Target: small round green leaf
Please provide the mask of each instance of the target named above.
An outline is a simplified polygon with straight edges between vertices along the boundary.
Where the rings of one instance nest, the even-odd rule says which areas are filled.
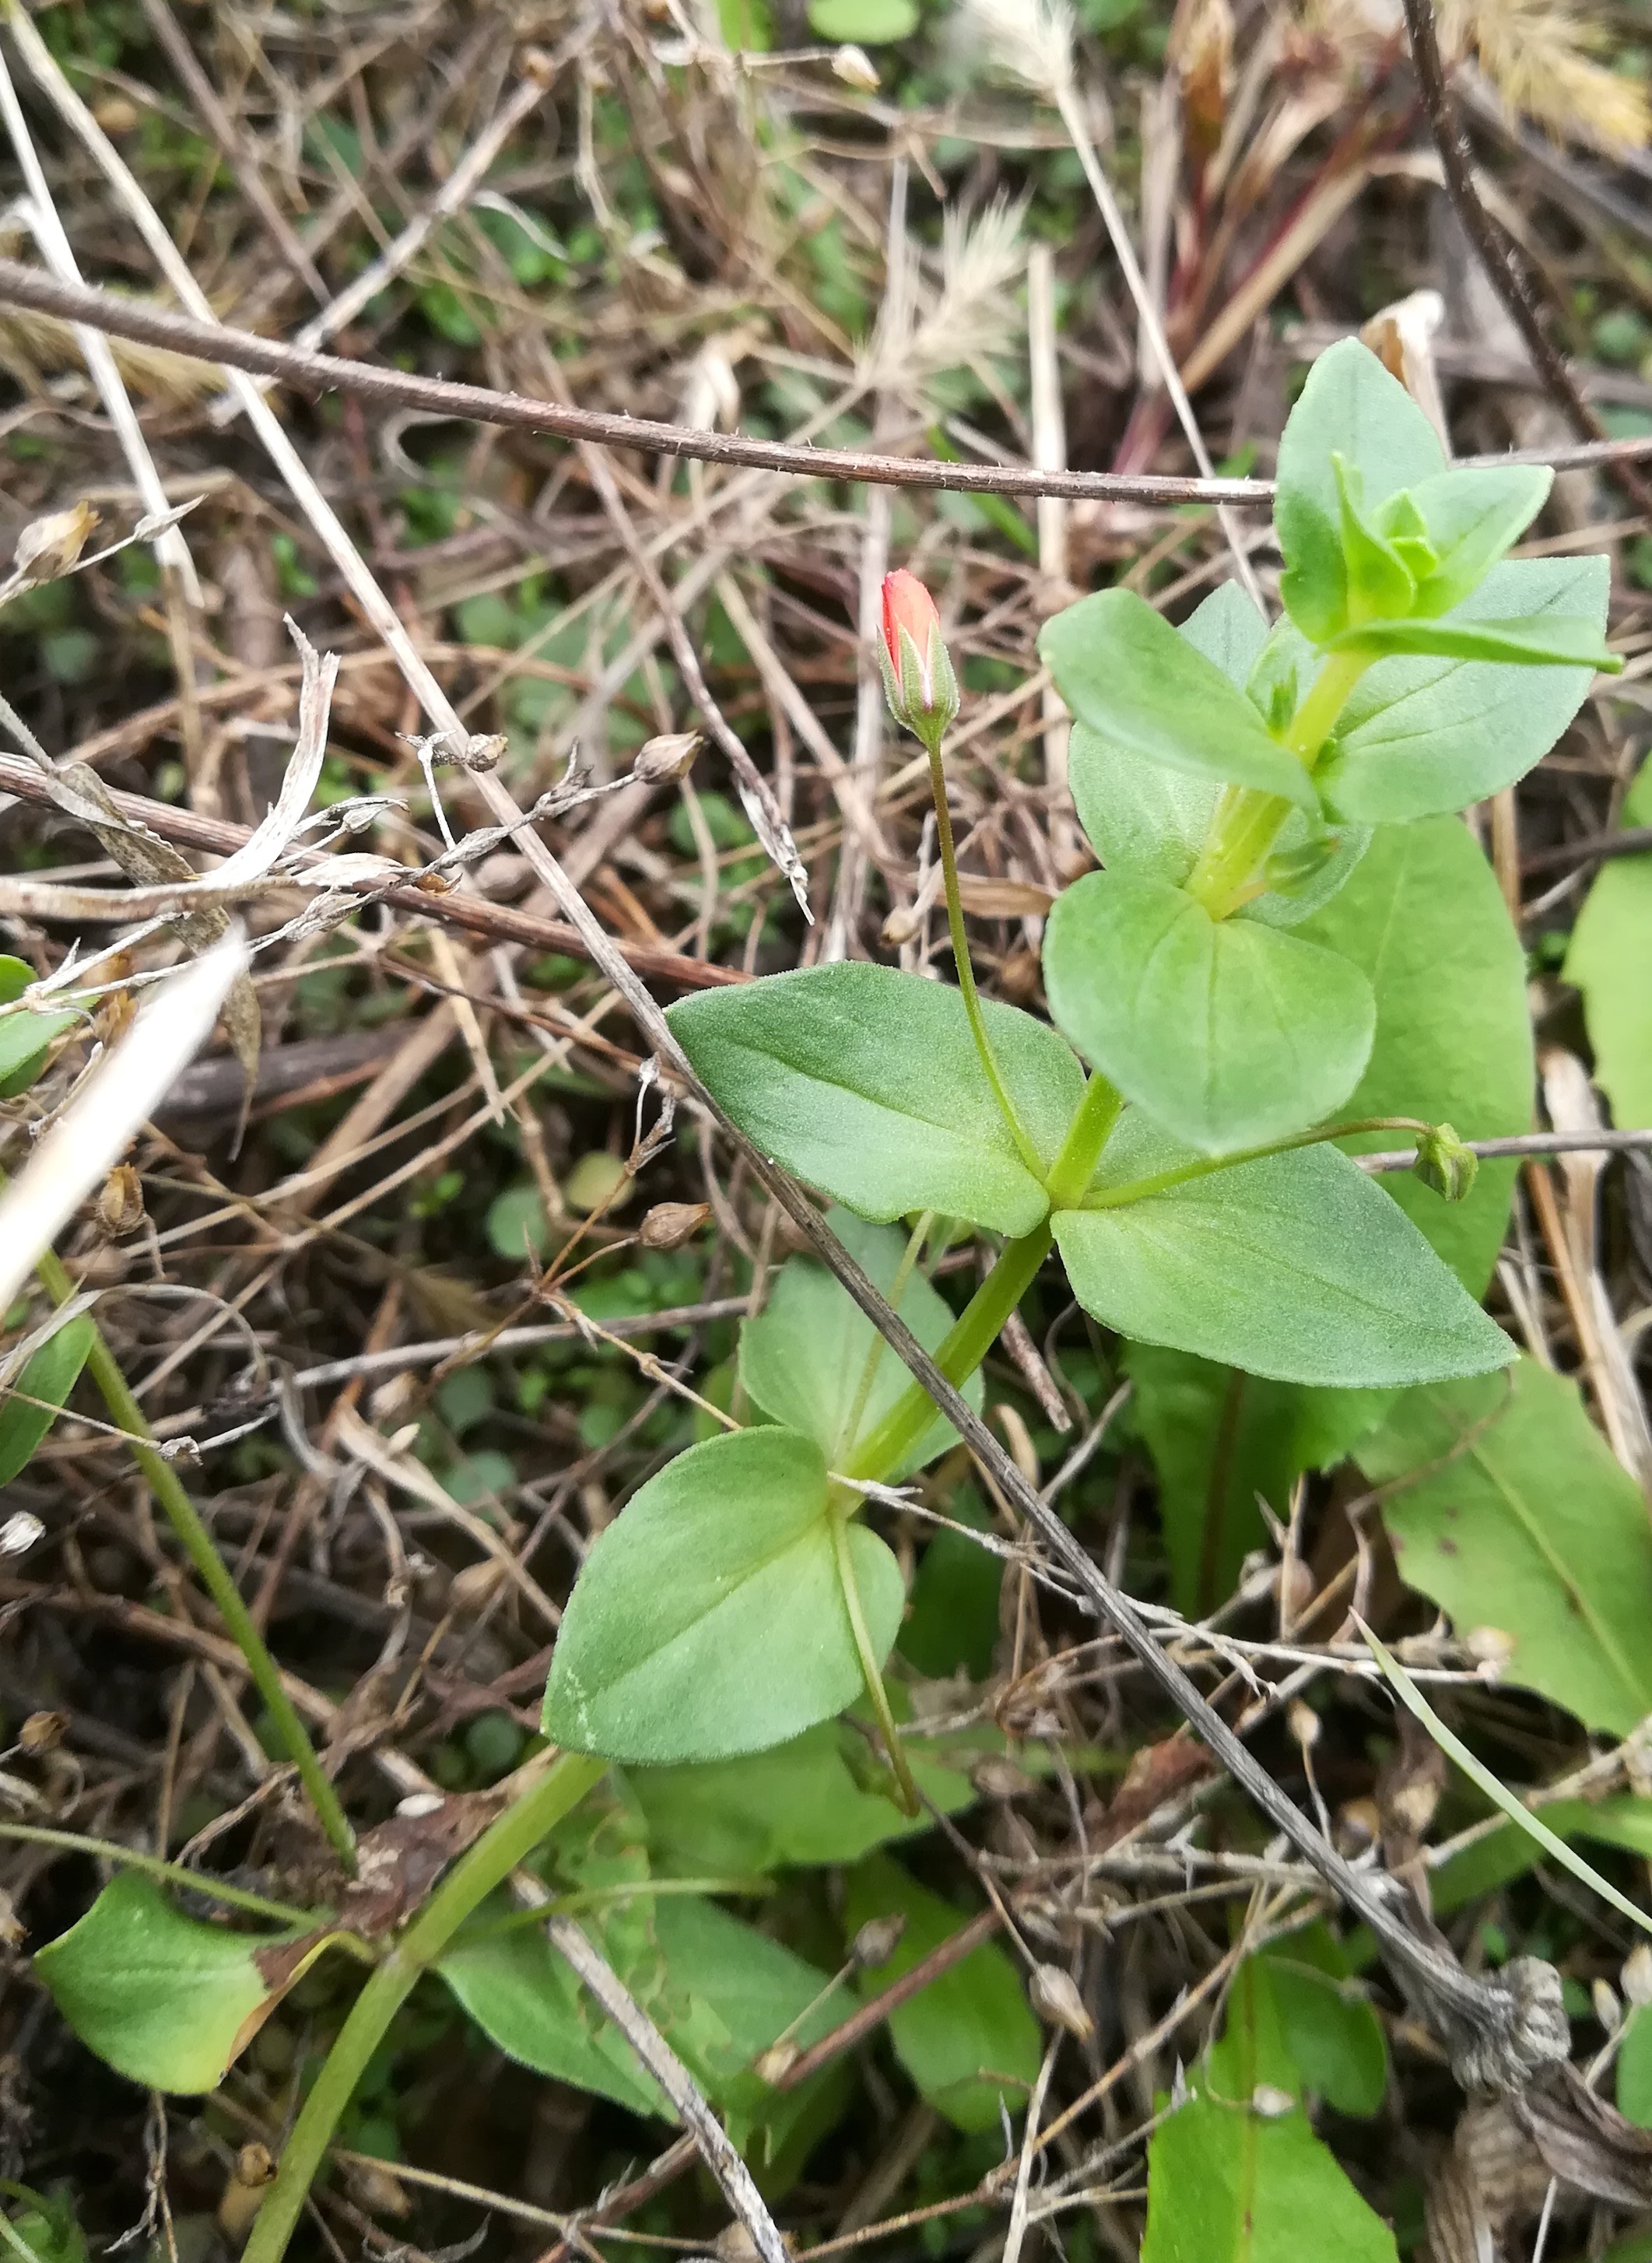
[[[1323,1121],[1355,1086],[1370,1049],[1376,1009],[1367,977],[1338,954],[1253,921],[1213,921],[1197,900],[1167,883],[1134,873],[1086,875],[1059,899],[1048,922],[1043,967],[1053,1014],[1064,1032],[1122,1093],[1177,1136],[1209,1153],[1260,1143]]]
[[[851,1705],[863,1688],[863,1675],[840,1582],[830,1528],[826,1462],[815,1442],[793,1430],[763,1428],[726,1434],[682,1453],[643,1487],[592,1547],[563,1617],[545,1695],[544,1732],[560,1745],[628,1762],[662,1764],[725,1758],[781,1743]],[[880,1663],[893,1645],[905,1600],[896,1558],[876,1534],[854,1524],[848,1536],[863,1613]]]
[[[96,1328],[90,1316],[83,1314],[67,1322],[32,1356],[12,1387],[13,1394],[0,1401],[0,1484],[8,1483],[27,1464],[46,1434],[78,1377],[91,1348]]]

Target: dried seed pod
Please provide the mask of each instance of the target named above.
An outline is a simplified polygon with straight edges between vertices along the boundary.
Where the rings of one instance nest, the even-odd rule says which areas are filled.
[[[97,513],[83,501],[70,508],[37,519],[25,525],[17,539],[14,554],[13,579],[21,588],[33,588],[69,573],[77,563],[88,537],[98,522]]]
[[[1040,1964],[1034,1967],[1028,1983],[1028,1998],[1036,2014],[1047,2024],[1058,2027],[1084,2042],[1094,2036],[1094,2023],[1070,1973],[1057,1965]]]
[[[801,2056],[801,2048],[796,2042],[787,2040],[774,2044],[760,2055],[755,2063],[754,2070],[760,2080],[772,2087],[783,2080]]]
[[[121,1240],[136,1231],[144,1220],[145,1210],[141,1182],[134,1168],[127,1162],[116,1165],[106,1179],[97,1200],[97,1218],[99,1229],[112,1240]]]
[[[1311,1748],[1317,1742],[1322,1731],[1318,1715],[1303,1700],[1292,1700],[1287,1713],[1288,1726],[1294,1739],[1305,1749]]]
[[[1635,1946],[1626,1959],[1620,1972],[1620,1984],[1623,1997],[1627,2002],[1638,2007],[1652,2002],[1652,1946],[1641,1941]]]
[[[1029,1795],[1036,1788],[1035,1780],[1014,1762],[1003,1755],[988,1755],[977,1762],[970,1772],[971,1782],[983,1797],[997,1801],[1007,1801]]]
[[[44,1753],[54,1751],[61,1743],[69,1727],[68,1717],[61,1711],[43,1710],[32,1714],[25,1718],[18,1732],[18,1745],[23,1751],[32,1753]]]
[[[906,1919],[904,1913],[893,1912],[865,1921],[857,1930],[849,1946],[849,1959],[859,1970],[876,1970],[891,1958],[905,1930]]]
[[[1591,1984],[1591,1998],[1596,2017],[1606,2035],[1615,2035],[1623,2021],[1623,2006],[1616,1992],[1605,1979],[1597,1977]]]
[[[1518,1645],[1514,1636],[1505,1630],[1490,1626],[1472,1628],[1463,1638],[1464,1647],[1486,1678],[1494,1678],[1511,1660]]]
[[[892,950],[901,948],[917,935],[920,922],[918,914],[909,907],[897,907],[890,912],[880,930],[880,941],[884,948]]]
[[[646,1212],[641,1223],[638,1237],[646,1248],[666,1251],[679,1249],[694,1235],[711,1215],[710,1204],[668,1203],[657,1204]]]
[[[637,780],[653,784],[682,778],[689,770],[704,740],[697,731],[655,735],[644,743],[634,759],[631,776]]]
[[[256,2141],[242,2145],[216,2211],[219,2225],[230,2245],[238,2247],[245,2242],[262,2205],[267,2187],[274,2180],[277,2164],[268,2148]]]
[[[833,57],[831,67],[835,76],[857,90],[870,93],[877,92],[881,84],[880,76],[869,55],[859,46],[845,45],[837,48]]]

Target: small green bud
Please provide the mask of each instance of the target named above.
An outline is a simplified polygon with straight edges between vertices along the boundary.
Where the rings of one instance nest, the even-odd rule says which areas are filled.
[[[1461,1201],[1471,1191],[1477,1173],[1478,1158],[1447,1123],[1428,1128],[1418,1136],[1417,1154],[1412,1168],[1413,1175],[1450,1203]]]
[[[1338,835],[1327,831],[1310,837],[1290,849],[1275,852],[1268,857],[1263,872],[1267,890],[1285,895],[1295,895],[1310,884],[1342,845]]]

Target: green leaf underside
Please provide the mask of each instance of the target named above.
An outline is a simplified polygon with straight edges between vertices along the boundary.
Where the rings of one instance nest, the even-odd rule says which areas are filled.
[[[854,1442],[846,1435],[870,1356],[882,1339],[841,1286],[812,1259],[794,1255],[783,1268],[761,1314],[742,1327],[739,1354],[739,1377],[751,1400],[775,1421],[812,1436],[833,1466],[848,1467]],[[907,1236],[896,1229],[869,1225],[848,1212],[834,1209],[826,1221],[881,1291],[890,1294],[905,1254]],[[898,1298],[898,1312],[927,1351],[935,1352],[953,1323],[951,1309],[915,1269]],[[910,1379],[898,1357],[881,1348],[857,1426],[857,1437],[864,1437],[904,1394]],[[948,1450],[956,1437],[951,1425],[940,1416],[887,1479],[896,1483]],[[978,1412],[985,1387],[978,1371],[961,1388],[972,1407]]]
[[[1498,1628],[1515,1643],[1502,1678],[1554,1700],[1591,1728],[1625,1735],[1652,1710],[1652,1534],[1641,1494],[1588,1418],[1574,1384],[1522,1357],[1511,1378],[1478,1378],[1407,1393],[1359,1449],[1366,1475],[1386,1486],[1417,1474],[1384,1500],[1382,1512],[1403,1579],[1447,1612],[1461,1629]]]
[[[968,2131],[999,2129],[1001,2107],[1017,2114],[1036,2075],[1041,2054],[1040,2031],[1028,2005],[1016,1968],[999,1943],[989,1940],[890,2015],[889,2030],[897,2057],[923,2097],[957,2128]],[[900,1912],[906,1926],[891,1961],[859,1979],[862,1996],[869,1999],[909,1971],[967,1921],[965,1915],[923,1887],[887,1856],[874,1856],[849,1875],[843,1924],[848,1937],[870,1919]]]
[[[466,2014],[509,2057],[545,2076],[611,2100],[638,2114],[674,2118],[664,2097],[619,2034],[592,2004],[570,1968],[539,1930],[522,1926],[503,1933],[457,1940],[436,1968]],[[503,1901],[484,1906],[483,1917],[501,1918],[510,1905]]]
[[[662,1764],[719,1759],[780,1744],[854,1703],[864,1681],[840,1584],[828,1519],[827,1468],[818,1444],[796,1431],[761,1428],[724,1435],[683,1452],[640,1489],[589,1551],[561,1623],[545,1702],[545,1732],[559,1744],[624,1761]],[[905,1599],[895,1558],[876,1535],[855,1524],[848,1537],[865,1619],[880,1663],[893,1645]]]
[[[1333,640],[1329,650],[1356,650],[1383,656],[1393,654],[1432,655],[1525,666],[1570,665],[1617,673],[1623,662],[1606,647],[1589,618],[1559,615],[1529,621],[1486,619],[1479,622],[1408,619],[1369,622]]]
[[[1465,1138],[1487,1139],[1528,1130],[1533,1070],[1524,955],[1489,864],[1465,825],[1443,816],[1378,830],[1367,856],[1336,899],[1316,914],[1304,936],[1341,953],[1367,974],[1376,1000],[1376,1027],[1370,1059],[1342,1111],[1349,1117],[1401,1115],[1453,1124]],[[1517,1163],[1486,1160],[1466,1199],[1449,1204],[1407,1174],[1388,1174],[1381,1182],[1476,1297],[1486,1289],[1506,1228]],[[1402,1146],[1404,1135],[1381,1132],[1346,1141],[1351,1153]]]
[[[1389,1197],[1355,1165],[1331,1148],[1311,1146],[1232,1167],[1116,1208],[1059,1212],[1051,1224],[1075,1295],[1093,1316],[1125,1334],[1287,1381],[1340,1386],[1394,1385],[1478,1372],[1507,1363],[1514,1350]],[[1103,1157],[1102,1184],[1126,1185],[1184,1159],[1162,1136],[1127,1114]]]
[[[66,2021],[83,2042],[118,2072],[147,2087],[187,2096],[216,2087],[276,1993],[276,1972],[261,1970],[259,1960],[289,1949],[298,1934],[253,1935],[201,1922],[177,1911],[153,1879],[131,1870],[119,1872],[77,1924],[36,1953],[32,1966]]]
[[[1349,1117],[1400,1115],[1451,1123],[1475,1137],[1497,1137],[1528,1128],[1533,1070],[1525,960],[1492,872],[1467,828],[1453,818],[1437,818],[1379,830],[1367,856],[1334,902],[1317,913],[1305,935],[1342,952],[1368,976],[1377,999],[1376,1036],[1364,1076],[1344,1106]],[[1265,1538],[1258,1494],[1282,1515],[1295,1479],[1306,1470],[1332,1466],[1379,1421],[1392,1394],[1376,1391],[1326,1391],[1246,1377],[1235,1387],[1233,1370],[1158,1347],[1136,1345],[1127,1356],[1136,1386],[1136,1413],[1159,1476],[1160,1511],[1176,1602],[1198,1616],[1231,1592],[1245,1553]],[[1407,1174],[1387,1174],[1378,1183],[1406,1212],[1474,1296],[1484,1291],[1505,1230],[1517,1164],[1485,1160],[1466,1200],[1447,1204]],[[1402,1134],[1376,1132],[1342,1143],[1352,1152],[1399,1144]]]
[[[14,1479],[37,1450],[76,1380],[94,1341],[95,1330],[90,1316],[83,1314],[65,1323],[30,1359],[11,1389],[17,1394],[0,1400],[0,1485]]]
[[[1138,596],[1116,589],[1083,598],[1047,622],[1039,639],[1039,651],[1075,717],[1122,754],[1214,781],[1250,786],[1312,809],[1317,807],[1312,784],[1300,762],[1273,738],[1258,710],[1215,662]]]
[[[888,1796],[859,1782],[846,1755],[866,1748],[853,1727],[824,1721],[784,1746],[737,1760],[670,1768],[640,1768],[628,1772],[628,1784],[646,1822],[656,1872],[660,1876],[761,1875],[788,1867],[855,1862],[883,1843],[932,1829],[928,1814],[908,1818]],[[977,1797],[968,1775],[925,1757],[921,1743],[909,1743],[906,1756],[922,1790],[944,1814],[962,1811]]]
[[[23,1011],[0,1017],[0,1098],[12,1097],[26,1089],[38,1074],[51,1044],[84,1018],[76,1012]]]
[[[1620,857],[1602,864],[1578,916],[1566,958],[1564,977],[1582,992],[1597,1081],[1612,1103],[1612,1120],[1620,1128],[1652,1128],[1652,988],[1646,973],[1652,962],[1652,857]],[[1643,765],[1622,809],[1624,827],[1652,826],[1652,760]]]
[[[1555,742],[1590,692],[1593,669],[1552,665],[1512,671],[1495,662],[1444,657],[1396,656],[1375,662],[1355,686],[1315,775],[1325,807],[1332,815],[1360,823],[1388,823],[1458,810],[1517,782]],[[1610,580],[1605,558],[1508,560],[1496,567],[1452,617],[1455,624],[1517,619],[1528,624],[1545,616],[1579,618],[1604,633]]]
[[[1133,1413],[1158,1478],[1158,1509],[1175,1604],[1187,1614],[1201,1618],[1232,1593],[1246,1555],[1267,1537],[1259,1499],[1282,1520],[1288,1517],[1291,1486],[1305,1471],[1334,1465],[1380,1418],[1392,1394],[1380,1390],[1315,1389],[1266,1379],[1164,1347],[1134,1341],[1127,1348],[1124,1365],[1134,1385]]]
[[[768,1155],[864,1218],[883,1223],[926,1208],[1015,1237],[1031,1232],[1049,1210],[1045,1191],[1021,1160],[980,1066],[959,993],[950,986],[865,963],[848,962],[790,972],[680,1001],[667,1016],[694,1068],[731,1116]],[[985,1001],[983,1010],[1000,1071],[1031,1141],[1047,1163],[1053,1160],[1083,1089],[1083,1070],[1057,1034],[1018,1009]]]
[[[1279,2021],[1281,2036],[1304,2089],[1341,2113],[1363,2119],[1379,2112],[1388,2088],[1388,2058],[1382,2028],[1361,1985],[1350,1978],[1348,1962],[1338,1942],[1322,1921],[1300,1931],[1259,1959]]]
[[[1542,1846],[1515,1822],[1500,1820],[1492,1830],[1430,1873],[1430,1901],[1436,1916],[1444,1916],[1523,1876],[1545,1859]],[[1562,1840],[1589,1840],[1652,1859],[1652,1799],[1626,1795],[1591,1803],[1581,1799],[1541,1801],[1534,1811],[1547,1828]]]
[[[1279,2115],[1259,2114],[1251,2104],[1260,2086],[1297,2098],[1302,2086],[1299,2069],[1287,2044],[1265,1964],[1251,1958],[1240,1967],[1229,1999],[1227,2027],[1190,2086],[1190,2095],[1154,2133],[1150,2144],[1148,2221],[1141,2263],[1397,2263],[1393,2233],[1364,2201],[1327,2147],[1315,2136],[1302,2105]]]
[[[640,1897],[629,1955],[607,1934],[598,1943],[707,2095],[717,2104],[739,2100],[748,2122],[760,2090],[750,2064],[816,2001],[830,1976],[699,1895]],[[517,2062],[646,2115],[675,2119],[662,2093],[543,1934],[530,1927],[458,1941],[437,1968],[457,1998],[490,2039]],[[843,2008],[829,1999],[801,2021],[797,2036],[805,2045],[833,2025]],[[768,2095],[764,2101],[771,2111],[794,2112],[798,2101]]]
[[[1288,613],[1303,633],[1322,642],[1345,625],[1348,591],[1341,531],[1341,502],[1332,456],[1339,453],[1348,469],[1358,474],[1365,511],[1374,514],[1390,495],[1445,473],[1447,465],[1439,439],[1421,408],[1373,355],[1355,340],[1345,340],[1318,356],[1285,428],[1278,452],[1274,517],[1286,564],[1280,591]]]
[[[1165,882],[1131,873],[1087,874],[1059,898],[1048,921],[1043,965],[1053,1015],[1065,1034],[1122,1092],[1176,1135],[1210,1153],[1259,1143],[1323,1121],[1350,1092],[1366,1063],[1374,1024],[1374,1002],[1364,974],[1331,951],[1271,928],[1238,921],[1214,922],[1198,901]]]

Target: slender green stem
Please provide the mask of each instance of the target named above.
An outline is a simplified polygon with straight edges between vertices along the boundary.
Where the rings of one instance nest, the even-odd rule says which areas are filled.
[[[888,1348],[884,1338],[874,1329],[854,1399],[833,1443],[833,1460],[851,1449],[860,1427],[881,1360]],[[924,1211],[914,1226],[887,1295],[891,1308],[897,1312],[919,1257],[922,1245],[934,1223],[934,1212]]]
[[[1122,1109],[1122,1098],[1115,1087],[1098,1073],[1091,1076],[1046,1182],[1053,1210],[1075,1207],[1089,1186]]]
[[[1254,878],[1295,805],[1283,798],[1249,789],[1223,792],[1204,849],[1186,886],[1216,920],[1223,919],[1259,890]],[[1370,662],[1369,656],[1346,651],[1328,655],[1286,731],[1283,744],[1312,772],[1352,690]]]
[[[356,1869],[355,1837],[335,1791],[284,1687],[279,1672],[206,1527],[172,1465],[157,1451],[148,1425],[103,1335],[96,1330],[86,1363],[115,1425],[126,1435],[135,1461],[242,1654],[278,1733],[310,1797],[318,1818],[342,1865],[352,1876]],[[70,1277],[54,1253],[47,1251],[39,1259],[35,1270],[54,1303],[61,1305],[76,1293]]]
[[[114,1842],[81,1833],[0,1821],[0,1839],[16,1840],[88,1855],[151,1876],[166,1883],[287,1927],[307,1931],[320,1929],[333,1921],[332,1909],[305,1910],[275,1901],[211,1876]]]
[[[597,1757],[565,1753],[488,1830],[459,1861],[389,1954],[370,1976],[343,2022],[292,2131],[243,2253],[242,2263],[280,2263],[340,2118],[402,2003],[425,1971],[436,1962],[464,1920],[600,1779],[609,1764]]]
[[[1311,771],[1354,685],[1371,663],[1370,655],[1350,650],[1328,655],[1287,731],[1284,743]]]
[[[872,1643],[859,1591],[849,1538],[850,1513],[859,1504],[852,1495],[843,1506],[834,1502],[828,1514],[840,1583],[868,1694],[898,1786],[898,1803],[907,1816],[915,1817],[922,1811],[922,1802],[906,1758],[883,1678],[881,1663]]]
[[[1219,1156],[1201,1159],[1089,1197],[1080,1205],[1088,1211],[1127,1206],[1174,1187],[1260,1159],[1345,1137],[1386,1130],[1406,1131],[1419,1134],[1435,1128],[1421,1120],[1396,1116],[1358,1119],[1323,1125]]]
[[[1052,1243],[1048,1223],[1006,1246],[935,1354],[936,1363],[949,1381],[960,1385],[979,1366],[1037,1273]],[[921,1385],[913,1384],[857,1448],[845,1475],[877,1482],[899,1466],[934,1419],[934,1405]]]
[[[943,766],[938,740],[927,745],[931,783],[951,944],[959,987],[978,1057],[997,1104],[1021,1157],[1033,1175],[1042,1182],[1045,1166],[1013,1103],[993,1054],[977,989],[963,920]]]

